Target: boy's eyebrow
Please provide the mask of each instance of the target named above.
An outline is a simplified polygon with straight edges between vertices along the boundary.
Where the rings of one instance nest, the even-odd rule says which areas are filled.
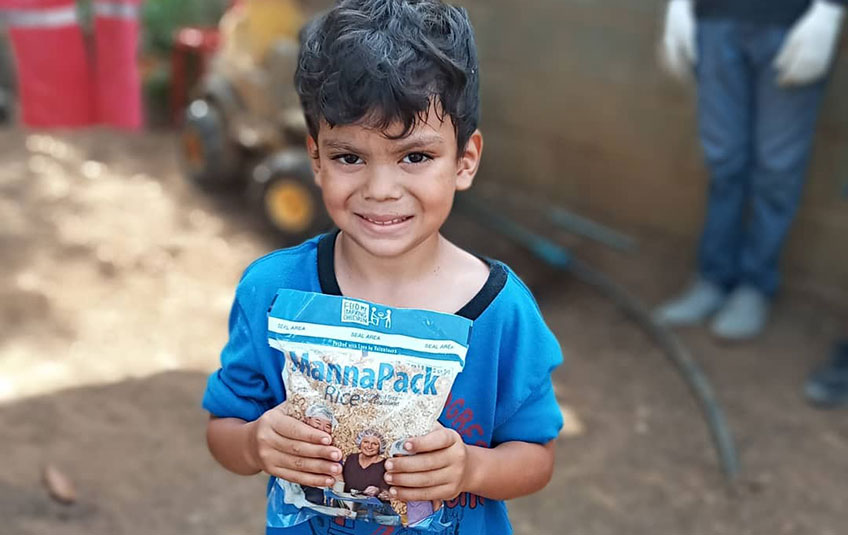
[[[408,151],[415,148],[434,145],[441,145],[445,142],[442,136],[434,135],[422,135],[415,137],[402,140],[402,142],[397,145],[395,150],[399,153]]]
[[[406,152],[412,149],[427,146],[444,144],[444,140],[442,136],[434,135],[421,135],[416,137],[401,139],[394,149],[396,153]],[[346,141],[331,138],[322,140],[324,145],[330,149],[343,150],[358,153],[362,151],[354,145]]]
[[[343,150],[353,152],[359,152],[359,149],[353,145],[347,142],[341,140],[329,139],[325,139],[324,142],[327,148],[334,149]]]

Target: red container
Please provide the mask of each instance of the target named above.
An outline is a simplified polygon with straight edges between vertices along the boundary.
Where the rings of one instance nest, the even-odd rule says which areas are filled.
[[[96,58],[94,79],[95,111],[97,122],[119,128],[134,130],[139,129],[143,122],[141,83],[137,55],[140,28],[139,15],[141,0],[95,0],[94,7],[95,54]]]
[[[94,119],[92,98],[90,68],[77,18],[75,0],[0,0],[0,9],[4,12],[17,68],[18,89],[23,123],[30,127],[74,127],[91,125]]]

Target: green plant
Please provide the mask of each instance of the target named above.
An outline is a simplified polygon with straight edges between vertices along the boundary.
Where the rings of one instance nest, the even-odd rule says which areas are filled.
[[[174,33],[179,28],[185,26],[215,26],[230,3],[228,0],[147,0],[143,3],[141,16],[143,28],[141,48],[143,54],[157,55],[169,53],[172,47]]]

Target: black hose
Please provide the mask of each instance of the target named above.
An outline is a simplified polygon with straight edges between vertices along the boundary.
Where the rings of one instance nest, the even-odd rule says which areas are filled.
[[[723,471],[730,480],[734,480],[738,474],[739,466],[732,435],[713,389],[705,374],[697,364],[690,352],[674,332],[654,320],[650,310],[639,300],[604,274],[573,258],[567,270],[580,280],[598,289],[612,301],[643,329],[644,329],[683,375],[684,379],[701,406],[715,445]]]
[[[550,266],[571,273],[581,281],[596,288],[620,308],[650,336],[677,368],[701,407],[712,437],[724,473],[732,482],[738,474],[739,465],[731,432],[709,381],[688,350],[672,331],[656,322],[647,306],[604,274],[574,258],[568,250],[490,209],[467,193],[457,198],[457,208],[466,211],[487,227],[498,232],[526,249]]]

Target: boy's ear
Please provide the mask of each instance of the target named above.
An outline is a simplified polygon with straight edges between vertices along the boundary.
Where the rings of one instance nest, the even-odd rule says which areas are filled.
[[[456,189],[461,191],[469,189],[478,170],[481,159],[483,147],[483,138],[480,130],[475,130],[469,139],[462,154],[460,155],[458,163]]]
[[[306,147],[308,155],[310,159],[310,163],[316,185],[321,186],[320,173],[320,161],[318,147],[316,140],[311,135],[307,135],[306,142]]]

